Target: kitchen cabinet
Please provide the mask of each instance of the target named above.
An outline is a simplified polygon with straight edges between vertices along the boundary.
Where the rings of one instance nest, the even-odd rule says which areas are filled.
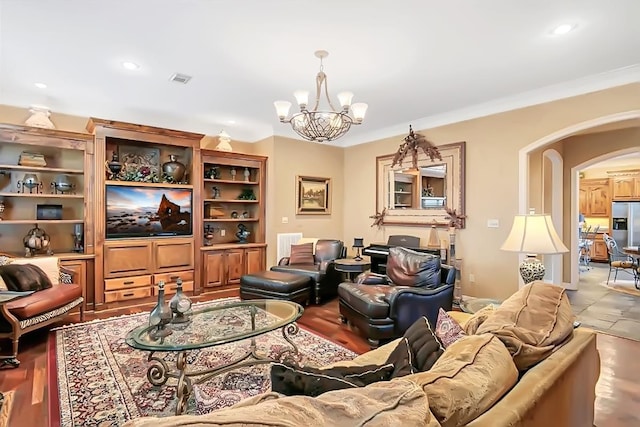
[[[610,181],[607,177],[606,179],[584,179],[580,181],[579,196],[579,205],[580,211],[584,216],[597,217],[609,217],[611,210],[611,200]]]
[[[625,201],[636,200],[640,200],[640,176],[618,176],[613,178],[612,177],[613,200]]]

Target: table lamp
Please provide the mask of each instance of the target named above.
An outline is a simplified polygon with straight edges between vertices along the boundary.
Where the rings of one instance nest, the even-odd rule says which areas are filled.
[[[536,257],[536,254],[557,254],[569,251],[558,235],[553,225],[552,218],[548,215],[531,213],[527,215],[516,215],[514,219],[512,228],[506,240],[502,245],[501,250],[523,253],[527,253],[527,258],[524,259],[519,268],[521,276],[525,284],[529,283],[536,280],[543,280],[545,273],[545,268],[541,261]]]
[[[359,261],[363,260],[360,253],[360,249],[364,247],[363,240],[365,239],[361,238],[354,238],[354,242],[353,247],[357,249],[357,253],[355,257],[354,256],[354,260]]]

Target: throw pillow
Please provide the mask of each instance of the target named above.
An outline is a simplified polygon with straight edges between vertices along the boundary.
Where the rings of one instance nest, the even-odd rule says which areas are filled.
[[[385,363],[394,365],[393,378],[429,370],[443,353],[444,349],[432,330],[427,317],[421,317],[411,325],[402,338]]]
[[[295,245],[291,245],[291,251],[289,259],[289,265],[304,264],[314,264],[315,260],[313,254],[313,243],[307,243],[305,244]]]
[[[0,266],[0,275],[4,281],[8,290],[21,292],[28,291],[37,291],[50,288],[52,285],[47,275],[42,269],[37,266],[29,264],[19,265],[21,264],[11,264]]]
[[[271,368],[272,391],[288,395],[303,395],[315,397],[328,391],[365,386],[374,382],[389,380],[394,367],[389,364],[381,366],[372,365],[348,367],[337,367],[329,369],[322,369],[298,366],[281,363],[274,363]]]
[[[436,325],[436,335],[443,345],[445,349],[462,337],[467,335],[462,328],[452,317],[448,315],[446,311],[440,308]]]

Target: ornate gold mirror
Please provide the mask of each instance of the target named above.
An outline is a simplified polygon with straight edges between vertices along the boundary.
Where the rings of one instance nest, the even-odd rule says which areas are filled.
[[[417,169],[408,164],[392,166],[395,154],[377,157],[377,198],[376,208],[378,213],[384,212],[382,224],[391,225],[433,225],[447,227],[450,222],[450,216],[447,211],[455,210],[458,217],[465,217],[465,142],[436,146],[442,158],[431,160],[427,154],[421,151],[417,153]],[[462,219],[460,228],[464,228],[464,219]]]

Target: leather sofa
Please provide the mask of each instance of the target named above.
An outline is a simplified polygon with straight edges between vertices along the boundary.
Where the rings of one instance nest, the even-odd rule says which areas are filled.
[[[24,334],[56,322],[63,318],[74,308],[79,307],[80,311],[80,321],[84,320],[82,288],[74,282],[74,272],[60,266],[58,258],[52,257],[16,258],[0,253],[0,266],[11,263],[36,265],[47,275],[52,283],[50,287],[36,291],[27,296],[20,297],[0,304],[0,339],[10,339],[12,343],[12,354],[8,356],[2,356],[2,365],[6,364],[16,368],[20,364],[17,358],[19,338]]]
[[[385,276],[371,273],[363,273],[357,278],[360,283],[342,282],[338,288],[340,313],[342,321],[356,327],[367,339],[372,348],[377,348],[381,340],[388,340],[401,336],[420,316],[426,316],[432,325],[436,324],[439,309],[451,310],[452,306],[455,275],[455,268],[441,263],[439,257],[400,247],[390,248]]]
[[[304,275],[311,278],[311,286],[315,303],[318,304],[322,301],[336,296],[338,285],[342,279],[342,274],[335,270],[333,260],[346,257],[346,248],[341,240],[331,239],[320,239],[316,241],[313,259],[313,263],[305,264],[298,264],[290,265],[290,257],[285,257],[278,261],[278,265],[271,267],[272,271]]]

